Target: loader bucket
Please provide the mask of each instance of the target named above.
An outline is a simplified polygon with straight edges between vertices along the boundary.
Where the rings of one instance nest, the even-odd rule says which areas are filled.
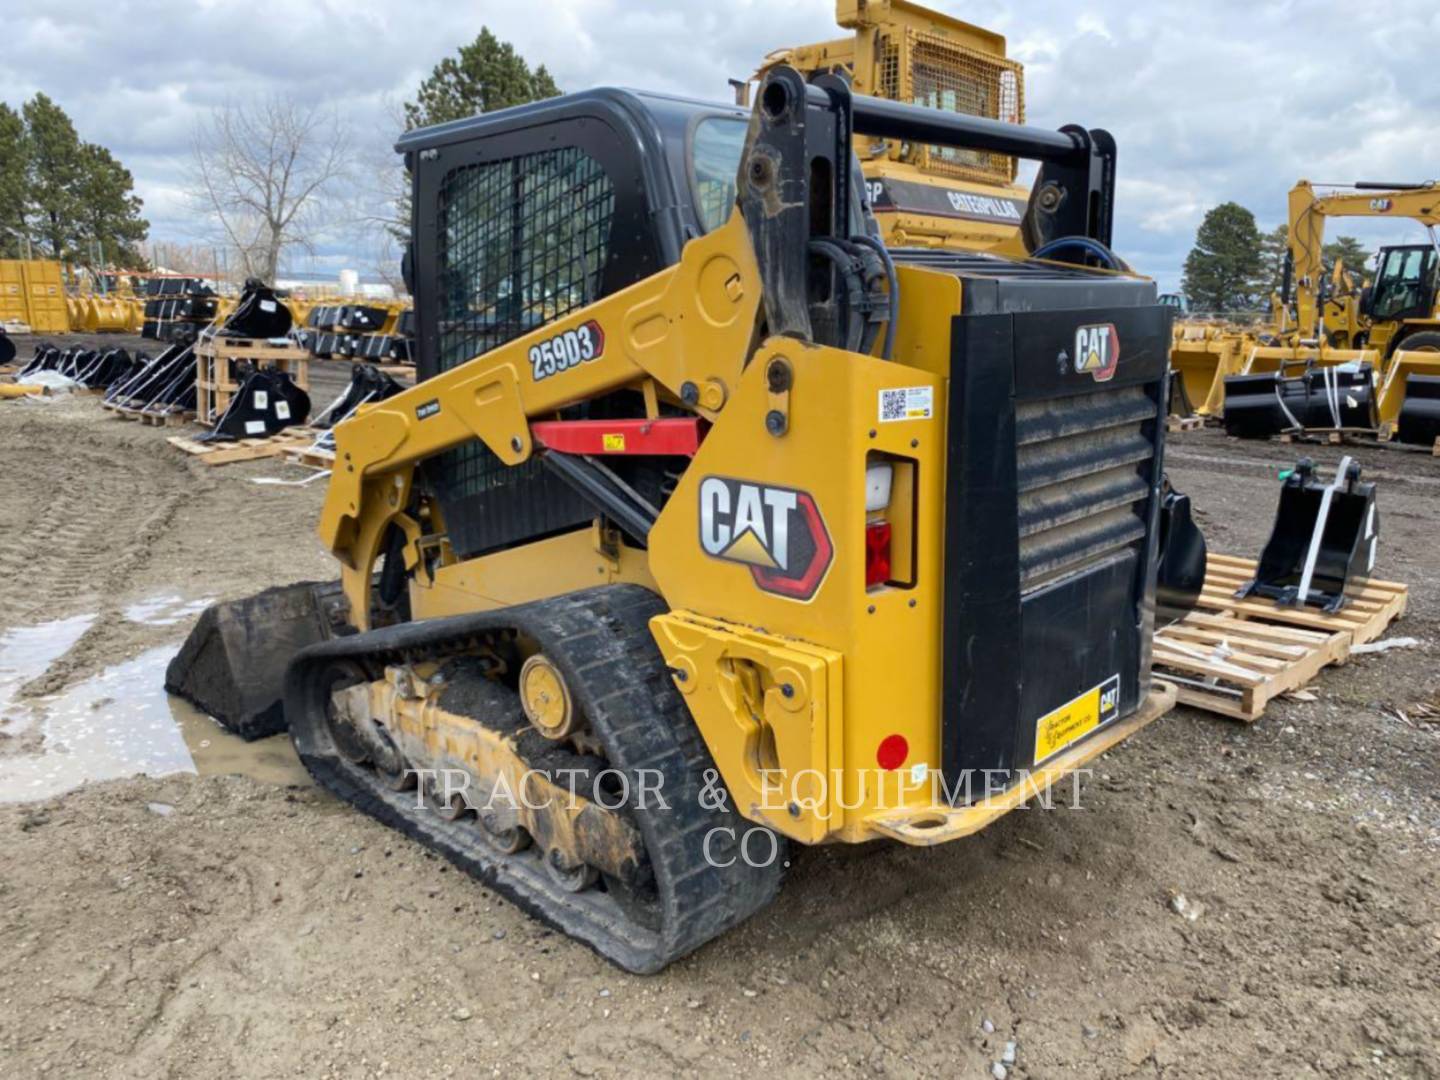
[[[1378,540],[1378,518],[1374,483],[1360,482],[1360,466],[1347,456],[1341,460],[1334,479],[1328,484],[1320,480],[1310,459],[1302,459],[1283,481],[1275,525],[1260,557],[1255,578],[1236,593],[1239,598],[1256,595],[1272,598],[1280,605],[1299,606],[1310,603],[1332,613],[1343,607],[1347,584],[1368,577],[1374,565]]]
[[[1440,351],[1422,350],[1401,350],[1394,353],[1386,363],[1385,374],[1377,399],[1377,411],[1382,428],[1399,437],[1397,430],[1402,411],[1409,398],[1410,380],[1414,377],[1440,377]],[[1426,407],[1421,405],[1420,413],[1424,412]],[[1422,389],[1420,394],[1425,395],[1427,391]]]
[[[0,329],[0,365],[6,365],[10,363],[15,359],[16,353],[16,348],[14,343],[4,331]]]
[[[1376,425],[1375,400],[1372,370],[1368,364],[1339,367],[1310,367],[1289,378],[1282,370],[1225,378],[1225,406],[1224,423],[1227,434],[1242,438],[1265,438],[1287,431],[1312,430],[1373,429]]]
[[[282,732],[286,728],[282,703],[284,676],[291,657],[301,649],[327,639],[338,586],[320,583],[304,583],[270,589],[245,599],[215,604],[205,610],[165,673],[165,689],[185,699],[243,738],[251,740]]]
[[[1170,357],[1174,381],[1179,382],[1196,415],[1217,416],[1223,410],[1223,378],[1239,373],[1249,346],[1249,339],[1240,332],[1198,324],[1180,324],[1172,345]]]
[[[1404,401],[1399,410],[1395,437],[1401,442],[1432,446],[1440,436],[1440,376],[1410,375],[1405,381]]]

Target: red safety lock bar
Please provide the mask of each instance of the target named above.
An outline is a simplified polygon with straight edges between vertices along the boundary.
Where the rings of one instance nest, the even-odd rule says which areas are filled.
[[[541,446],[560,453],[599,456],[615,454],[694,457],[703,438],[702,419],[695,417],[664,417],[656,419],[574,420],[533,422],[530,426],[532,437]]]

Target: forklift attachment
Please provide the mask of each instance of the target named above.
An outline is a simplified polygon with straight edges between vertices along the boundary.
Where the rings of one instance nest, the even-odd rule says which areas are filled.
[[[1376,427],[1374,386],[1370,364],[1309,367],[1297,376],[1288,377],[1281,371],[1228,377],[1224,381],[1224,422],[1227,435],[1245,438],[1266,438],[1287,431],[1326,429],[1370,429]]]
[[[1405,397],[1399,412],[1396,433],[1396,437],[1400,442],[1431,446],[1440,438],[1440,376],[1409,375],[1405,382]]]
[[[1259,560],[1256,577],[1236,592],[1237,599],[1259,594],[1287,606],[1316,605],[1332,615],[1343,607],[1347,583],[1367,578],[1374,567],[1378,537],[1378,517],[1374,482],[1360,482],[1361,467],[1347,456],[1342,459],[1331,484],[1321,482],[1310,459],[1302,459],[1284,479],[1274,528]]]

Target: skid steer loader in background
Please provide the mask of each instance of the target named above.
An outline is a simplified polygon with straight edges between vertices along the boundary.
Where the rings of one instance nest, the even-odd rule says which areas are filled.
[[[1174,689],[1149,677],[1159,546],[1194,557],[1200,537],[1161,485],[1172,311],[1110,251],[1116,148],[1104,131],[1040,129],[854,94],[845,79],[775,66],[762,78],[751,113],[658,95],[597,89],[409,133],[399,143],[413,178],[413,236],[405,264],[414,298],[419,383],[335,426],[336,459],[318,532],[341,566],[339,585],[299,585],[207,609],[167,673],[167,686],[247,734],[287,727],[305,765],[330,790],[444,855],[526,909],[633,972],[655,971],[761,909],[778,891],[787,845],[886,839],[927,846],[969,835],[1078,769],[1172,707]],[[854,149],[863,138],[1015,156],[1041,164],[1015,243],[1051,258],[883,246]]]

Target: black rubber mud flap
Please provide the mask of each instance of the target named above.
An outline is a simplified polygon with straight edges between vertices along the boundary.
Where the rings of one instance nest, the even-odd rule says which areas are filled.
[[[204,611],[181,649],[166,668],[165,690],[180,696],[247,741],[286,731],[283,703],[285,671],[296,653],[331,636],[327,611],[339,593],[337,584],[309,582],[274,588],[245,599],[215,604]]]

